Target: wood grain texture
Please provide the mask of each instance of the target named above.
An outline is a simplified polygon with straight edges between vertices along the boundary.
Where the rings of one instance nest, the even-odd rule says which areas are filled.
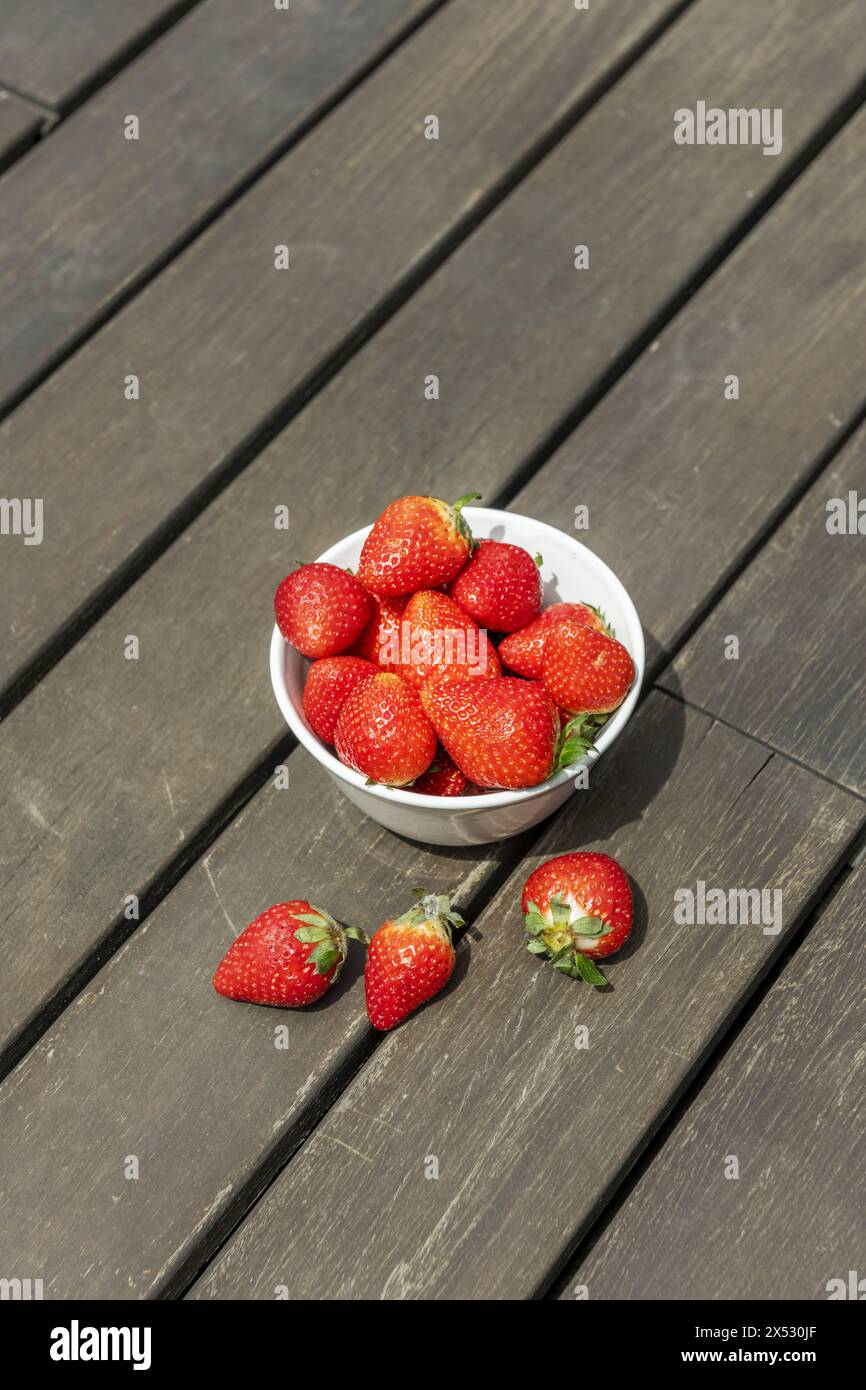
[[[864,1055],[863,1026],[866,1004],[861,967],[865,912],[862,871],[852,875],[811,931],[599,1241],[563,1286],[562,1298],[572,1298],[577,1285],[586,1285],[590,1299],[826,1299],[828,1282],[862,1266],[860,1239],[866,1191],[862,1159]],[[739,1177],[725,1177],[728,1155],[738,1158]]]
[[[232,789],[258,764],[283,728],[265,675],[273,590],[301,550],[310,556],[374,516],[398,491],[411,470],[412,450],[396,464],[374,419],[386,436],[395,416],[382,410],[383,377],[372,389],[365,375],[350,407],[343,393],[297,418],[305,423],[288,469],[284,451],[268,453],[229,488],[3,723],[0,764],[14,790],[0,825],[0,933],[14,959],[16,977],[0,998],[0,1048],[21,1031],[92,951],[122,911],[124,896],[141,891]],[[120,401],[122,371],[143,359],[137,329],[122,346],[113,336],[137,305],[107,330],[115,343],[109,388],[124,429],[108,432],[103,457],[121,488],[82,492],[82,477],[91,478],[92,454],[65,453],[63,440],[82,439],[66,409],[80,412],[82,433],[92,429],[100,399],[98,381],[79,353],[80,379],[53,418],[54,447],[39,450],[41,461],[65,457],[70,466],[52,503],[45,497],[46,536],[58,525],[53,542],[26,548],[18,537],[5,537],[3,601],[19,600],[7,612],[16,631],[49,600],[37,572],[57,595],[63,589],[44,562],[43,551],[63,566],[63,535],[77,550],[82,526],[100,554],[96,520],[105,534],[125,524],[126,507],[145,511],[157,488],[194,455],[213,463],[216,435],[235,441],[244,409],[251,425],[274,396],[273,369],[302,377],[320,343],[324,321],[313,312],[317,293],[335,333],[371,299],[371,276],[393,277],[436,236],[451,179],[469,202],[478,195],[478,167],[488,166],[506,131],[525,133],[526,103],[506,97],[501,75],[526,57],[506,43],[505,68],[495,68],[487,47],[467,44],[466,26],[451,32],[455,105],[486,134],[468,148],[469,170],[457,159],[439,164],[445,183],[419,173],[418,198],[407,202],[392,162],[359,165],[355,181],[319,182],[328,214],[315,238],[301,240],[300,252],[325,267],[324,279],[289,273],[282,305],[263,266],[284,222],[286,204],[262,185],[245,199],[242,223],[229,216],[163,277],[161,330],[149,341],[142,382],[158,372],[165,386],[158,412],[143,397],[132,413]],[[397,119],[421,79],[444,83],[441,46],[429,49],[430,69],[403,60],[408,44],[352,99],[297,149],[297,158],[322,157],[322,140],[336,141],[320,168],[344,165],[348,118],[378,132],[388,151],[395,130],[406,170],[419,168],[419,130]],[[390,236],[352,246],[352,192],[368,211],[376,203]],[[457,497],[466,491],[464,459],[442,464],[432,491]],[[11,421],[23,448],[10,450],[3,495],[14,496],[23,451],[33,461],[18,411]],[[526,23],[526,6],[518,1],[478,12],[481,34],[493,15]],[[505,479],[508,460],[489,460],[485,483],[495,489]],[[274,530],[274,508],[289,504],[294,521],[290,532]],[[346,256],[322,253],[337,228],[347,237]],[[367,438],[356,434],[345,448],[352,410],[362,415]],[[127,661],[122,653],[127,635],[139,637],[141,660]],[[150,471],[129,498],[130,474],[147,459]],[[563,102],[574,93],[574,72],[567,64],[562,69]],[[239,302],[233,269],[247,265]],[[197,305],[193,348],[188,334],[190,304]],[[430,457],[413,479],[423,492]],[[474,53],[478,66],[467,72],[465,53]],[[55,925],[50,935],[40,928],[48,915]],[[394,88],[387,73],[402,62]],[[254,337],[239,340],[241,322]],[[501,168],[514,158],[509,144]]]
[[[865,817],[857,800],[668,697],[654,692],[610,755],[601,762],[588,797],[578,792],[475,924],[481,939],[462,944],[458,985],[385,1040],[190,1292],[197,1298],[274,1298],[277,1285],[287,1285],[289,1298],[490,1299],[528,1297],[543,1284],[652,1133],[706,1052],[731,1020]],[[625,866],[637,890],[636,932],[631,943],[607,970],[612,988],[602,994],[562,977],[524,950],[518,900],[527,873],[548,856],[578,847],[605,849]],[[766,935],[760,925],[675,925],[675,892],[700,880],[712,886],[769,888],[783,893],[784,920],[778,935]],[[323,1168],[328,1172],[328,1202],[310,1202],[306,1196]],[[438,1179],[424,1176],[430,1158],[438,1159]],[[580,1026],[588,1029],[588,1047],[577,1047]]]
[[[245,444],[269,415],[357,325],[357,320],[435,245],[449,216],[473,212],[481,192],[526,148],[532,110],[551,115],[545,91],[563,106],[578,96],[574,72],[596,77],[648,23],[646,6],[557,11],[561,24],[538,26],[535,9],[513,2],[480,7],[470,43],[465,11],[449,5],[164,276],[15,415],[0,440],[17,477],[30,476],[37,457],[53,528],[42,547],[31,549],[0,598],[7,680],[31,659],[162,520]],[[449,464],[488,493],[514,477],[531,452],[694,270],[805,143],[858,79],[866,54],[859,17],[846,2],[817,18],[812,5],[711,0],[688,12],[388,326],[352,367],[342,431],[332,422],[324,466],[336,490],[347,466],[359,478],[358,521],[367,520],[373,502],[406,487],[440,490]],[[789,113],[783,156],[772,160],[753,147],[687,148],[674,145],[672,115],[691,82],[707,92],[751,82]],[[295,465],[297,436],[283,435],[284,477],[308,485],[309,467]],[[269,248],[292,240],[296,266],[275,283]],[[573,248],[580,238],[596,248],[589,272],[573,270]],[[439,142],[421,138],[422,107],[442,115]],[[121,382],[129,370],[143,380],[141,402],[124,402]],[[424,400],[424,379],[440,375],[440,401]],[[302,211],[291,201],[298,186],[307,192]],[[387,468],[393,487],[377,486]],[[592,14],[602,28],[583,28]]]
[[[324,7],[316,0],[299,0],[285,13],[268,4],[239,4],[234,0],[206,0],[73,115],[28,160],[5,176],[0,217],[0,309],[6,346],[0,368],[0,406],[6,405],[96,322],[118,297],[192,232],[297,129],[404,26],[425,9],[430,0],[381,0],[374,6],[341,0]],[[125,120],[130,113],[139,119],[139,139],[124,138]]]
[[[863,639],[866,628],[866,445],[866,429],[861,429],[817,482],[691,640],[662,681],[676,680],[686,698],[866,797],[866,765],[862,713],[866,703]],[[730,636],[739,639],[738,659],[726,659]],[[840,534],[833,529],[838,504],[846,530]]]
[[[41,122],[34,109],[19,101],[10,93],[0,90],[0,169],[13,159],[37,138]]]
[[[139,1298],[163,1290],[202,1242],[214,1241],[255,1168],[272,1165],[332,1093],[341,1070],[372,1038],[364,1008],[361,946],[354,947],[341,980],[318,1006],[301,1011],[261,1008],[222,1000],[210,985],[216,963],[244,924],[273,902],[306,895],[347,923],[373,931],[386,914],[412,903],[411,886],[418,881],[470,903],[503,855],[502,846],[470,851],[425,849],[392,836],[355,810],[311,759],[298,752],[289,759],[290,788],[265,788],[4,1083],[0,1111],[0,1268],[38,1270],[48,1298]],[[139,1180],[123,1177],[128,1154],[140,1160]]]
[[[558,121],[672,5],[672,0],[607,0],[583,14],[558,6],[540,26],[536,11],[521,1],[456,0],[431,20],[124,311],[61,369],[0,428],[0,479],[6,496],[29,496],[38,475],[48,524],[43,544],[10,557],[0,596],[0,683],[11,681],[165,519],[250,440],[286,397],[300,389],[386,295],[393,292]],[[429,111],[440,116],[440,141],[424,140],[423,121]],[[291,269],[274,270],[274,246],[291,243]],[[124,377],[132,372],[141,380],[140,401],[124,399]],[[346,477],[340,454],[326,464],[335,486]],[[208,81],[208,101],[225,102],[225,84]],[[174,137],[167,147],[180,160],[191,136]],[[375,417],[386,382],[374,385]],[[423,400],[423,375],[408,398]],[[124,254],[141,254],[140,232]],[[365,498],[351,518],[367,519]],[[326,62],[335,65],[346,40]],[[365,473],[382,476],[367,459]],[[194,138],[211,143],[212,129]],[[184,25],[169,37],[178,44]],[[240,116],[226,107],[226,121]]]
[[[576,505],[588,507],[589,529],[578,533],[623,579],[636,601],[644,624],[650,671],[662,668],[667,650],[682,641],[713,588],[731,575],[786,496],[798,489],[862,403],[862,326],[866,304],[866,270],[861,252],[866,116],[860,115],[845,129],[577,430],[510,503],[514,509],[569,530]],[[786,605],[752,613],[750,629],[762,628],[762,653],[774,655],[749,685],[771,702],[797,668],[805,685],[799,688],[805,714],[807,678],[801,645],[810,613],[819,621],[807,639],[815,654],[829,652],[838,631],[840,655],[855,622],[863,620],[862,596],[841,612],[812,555]],[[738,683],[735,666],[719,658],[718,634],[744,631],[715,613],[709,629],[716,644],[703,680],[697,658],[688,666],[695,694]],[[847,583],[836,562],[826,574],[851,598],[858,571],[856,538],[846,538],[821,552],[848,567]],[[841,666],[834,698],[813,711],[825,730],[848,690],[855,699],[855,642]],[[828,736],[836,767],[857,756],[851,719],[844,720]],[[725,399],[725,377],[739,376],[740,399]],[[804,589],[815,584],[814,597],[795,609]],[[779,747],[793,750],[797,735]]]
[[[127,53],[145,41],[154,27],[169,22],[188,8],[189,0],[37,0],[0,0],[0,79],[46,105],[61,110],[98,76],[122,62]]]
[[[618,342],[713,242],[745,178],[764,178],[769,159],[740,148],[744,163],[698,161],[689,184],[660,156],[640,173],[629,160],[644,138],[674,154],[668,107],[683,72],[734,73],[742,65],[742,26],[728,48],[716,3],[691,12],[395,319],[179,540],[5,721],[0,742],[0,771],[11,791],[0,824],[0,927],[11,972],[0,1005],[0,1044],[16,1037],[95,948],[122,911],[125,894],[140,893],[230,791],[258,764],[281,729],[265,674],[273,589],[302,549],[309,556],[373,517],[394,495],[411,490],[457,497],[474,485],[489,496],[509,481],[526,448],[563,405],[604,366]],[[173,416],[142,410],[133,417],[154,469],[149,485],[136,491],[136,506],[145,507],[154,485],[198,449],[213,460],[213,428],[236,438],[242,400],[260,415],[269,384],[258,353],[245,354],[231,297],[231,262],[251,256],[249,229],[236,228],[225,243],[214,228],[182,274],[180,261],[167,275],[165,330],[152,340],[153,371],[166,359],[165,344],[182,342],[188,303],[182,294],[198,266],[206,268],[193,302],[207,306],[212,335],[181,361],[171,355]],[[611,257],[602,282],[615,296],[598,331],[574,340],[574,310],[564,311],[551,242],[570,248],[577,207],[590,206]],[[390,167],[375,174],[365,199],[375,196],[423,245],[430,236],[431,213],[404,203]],[[357,296],[371,244],[336,259],[323,304]],[[258,334],[274,330],[273,289],[259,271],[259,294],[246,320]],[[45,510],[75,543],[75,518],[87,529],[93,497]],[[448,395],[435,403],[423,399],[424,374],[438,366]],[[798,108],[802,139],[820,87],[811,83]],[[95,377],[80,381],[83,420],[93,421]],[[118,434],[110,457],[117,476],[133,467]],[[597,202],[567,174],[584,160]],[[289,505],[295,529],[274,531],[274,507]],[[124,660],[124,642],[131,633],[140,638],[141,660]],[[329,120],[297,152],[300,157],[332,134]],[[222,362],[236,362],[236,390],[225,394]],[[53,417],[58,449],[72,424],[66,414]],[[672,198],[685,220],[680,236],[671,241]],[[43,564],[43,546],[21,548],[27,566]],[[591,316],[599,282],[576,293]],[[310,352],[293,319],[300,371]],[[803,35],[793,23],[774,35],[779,45]],[[106,529],[120,515],[117,494],[102,516]],[[830,27],[822,23],[811,52],[814,57]],[[276,241],[274,221],[262,236],[266,247]],[[209,408],[192,406],[204,384]],[[210,273],[216,265],[223,293],[217,297]],[[265,201],[261,212],[279,220],[280,210]],[[476,369],[483,361],[497,364],[490,376]],[[701,13],[709,17],[707,29],[691,27]],[[114,365],[130,361],[131,340]],[[12,621],[27,624],[24,602]]]

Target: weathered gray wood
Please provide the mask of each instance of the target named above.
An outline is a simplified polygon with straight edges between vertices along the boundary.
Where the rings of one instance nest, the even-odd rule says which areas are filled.
[[[841,1278],[847,1287],[850,1268],[863,1269],[860,1240],[866,1191],[862,1159],[863,1033],[864,1001],[862,947],[866,916],[862,874],[853,874],[821,917],[601,1238],[563,1286],[562,1298],[574,1298],[578,1285],[585,1285],[590,1299],[826,1299],[829,1280]],[[726,1177],[732,1170],[730,1155],[738,1160],[738,1178]]]
[[[277,1154],[303,1130],[371,1034],[364,1010],[361,946],[353,947],[343,978],[320,1005],[302,1012],[233,1004],[217,996],[209,982],[218,959],[244,923],[273,902],[304,895],[350,923],[372,931],[388,913],[412,902],[411,886],[418,881],[470,903],[504,852],[426,850],[392,836],[358,813],[311,760],[298,752],[290,760],[290,789],[266,788],[68,1010],[2,1087],[0,1107],[0,1267],[43,1277],[46,1298],[138,1298],[165,1289],[201,1242],[214,1240],[255,1169],[277,1163]],[[124,1178],[129,1154],[141,1164],[138,1180]]]
[[[364,65],[428,6],[430,0],[381,0],[373,7],[346,0],[323,7],[317,0],[296,0],[289,11],[277,11],[272,4],[239,4],[234,0],[206,0],[62,125],[29,159],[5,176],[0,207],[0,307],[5,347],[0,368],[0,406],[7,405],[95,323],[113,302],[188,236]],[[127,116],[139,118],[139,139],[124,138]]]
[[[659,272],[658,300],[714,238],[711,213],[721,218],[742,176],[727,160],[695,163],[687,191],[672,162],[650,162],[641,185],[654,220],[651,238],[632,205],[640,175],[628,162],[646,122],[625,126],[609,99],[362,354],[129,592],[4,723],[0,745],[0,774],[10,791],[0,830],[4,888],[0,901],[0,925],[7,952],[7,987],[0,1000],[0,1041],[18,1035],[102,939],[129,893],[139,893],[263,755],[281,727],[265,676],[271,592],[300,549],[310,555],[368,519],[403,489],[458,496],[474,483],[490,495],[511,477],[530,441],[552,417],[556,387],[562,403],[601,368],[614,347],[614,320],[624,335],[649,307],[649,280]],[[572,349],[575,315],[562,312],[560,287],[543,285],[552,260],[548,212],[557,214],[563,245],[571,245],[576,207],[562,208],[565,163],[582,166],[596,170],[592,214],[617,230],[602,283],[617,294],[618,311]],[[663,44],[665,62],[652,55],[610,96],[647,119],[654,139],[662,139],[650,116],[679,69],[679,45],[709,82],[708,55],[714,56],[716,84],[742,62],[742,25],[725,50],[712,5],[695,9],[714,20],[702,39],[684,19]],[[206,425],[189,433],[191,395],[208,385],[211,427],[232,433],[244,400],[226,391],[219,370],[209,380],[201,348],[194,367],[172,356],[176,433],[162,416],[135,415],[157,479],[180,467],[173,440],[200,448]],[[240,353],[236,305],[206,347],[216,363]],[[229,264],[214,235],[202,242],[202,265],[222,267],[223,298],[205,300],[220,315],[229,301]],[[168,294],[180,316],[153,343],[154,371],[170,343],[184,343],[184,296]],[[261,359],[238,365],[239,389],[262,410]],[[670,242],[670,221],[677,198],[688,227],[661,274],[657,259]],[[263,277],[250,324],[271,325],[273,291]],[[438,366],[450,399],[424,401],[423,376]],[[510,370],[516,380],[532,361],[536,385],[504,400]],[[290,504],[295,529],[274,531],[274,507]],[[523,282],[501,249],[522,240]],[[523,325],[534,312],[539,319],[533,351],[521,347]],[[739,149],[756,178],[773,161]],[[140,637],[141,660],[124,660],[125,637]],[[81,500],[70,495],[68,517],[88,527]],[[91,419],[95,376],[79,383]],[[26,565],[39,564],[48,542],[24,551]],[[588,315],[600,286],[581,291]],[[117,494],[102,520],[117,525]],[[239,257],[250,257],[250,243],[230,242]],[[165,277],[180,290],[192,273],[192,262],[184,277]],[[117,437],[115,459],[132,464]],[[425,335],[440,345],[430,353],[421,350]],[[476,368],[486,360],[496,364],[489,377]],[[350,298],[358,291],[341,279],[338,287]],[[672,159],[682,152],[664,137]]]
[[[866,815],[862,803],[736,733],[654,692],[615,750],[599,766],[589,795],[578,793],[482,914],[455,987],[382,1044],[194,1287],[193,1297],[274,1298],[277,1285],[286,1285],[289,1298],[520,1298],[536,1292],[646,1141],[709,1048],[736,1013]],[[543,858],[578,847],[605,849],[623,863],[637,888],[636,940],[607,970],[613,989],[599,994],[539,963],[523,949],[519,894],[526,876]],[[702,879],[710,886],[778,889],[783,893],[784,920],[777,935],[765,935],[761,925],[675,925],[675,894]],[[327,1171],[328,1201],[297,1200]],[[439,1178],[426,1176],[425,1165],[436,1157]],[[588,1029],[588,1047],[578,1047],[580,1027]]]
[[[0,169],[30,145],[37,136],[41,122],[34,109],[26,105],[7,92],[0,89]]]
[[[125,55],[139,47],[153,30],[182,14],[191,0],[37,0],[0,0],[0,78],[28,95],[60,111],[102,73],[124,62]]]
[[[866,119],[861,115],[835,141],[542,469],[513,499],[511,507],[568,530],[577,504],[589,508],[589,529],[577,533],[618,572],[636,599],[645,628],[650,669],[658,669],[702,609],[708,593],[734,570],[786,497],[800,485],[863,403],[862,327],[866,305],[866,271],[856,251],[866,184],[862,156]],[[823,680],[808,680],[809,654],[829,653],[838,632],[840,654],[856,621],[862,626],[862,596],[843,606],[813,553],[803,567],[797,596],[814,584],[814,595],[799,612],[791,604],[788,631],[780,627],[780,611],[754,609],[748,631],[761,634],[765,662],[749,685],[770,698],[797,672],[808,689],[838,768],[855,756],[851,718],[829,725],[847,694],[856,703],[854,668],[857,643],[850,644],[833,699],[826,700]],[[708,647],[688,667],[695,696],[740,685],[746,662],[722,662],[719,633],[744,633],[745,615],[732,627],[721,615],[727,604],[710,621],[714,658],[700,671]],[[854,537],[822,548],[847,594],[855,583]],[[725,378],[739,376],[740,399],[725,399]],[[849,567],[847,584],[837,561]]]
[[[0,684],[17,675],[147,537],[250,438],[288,395],[299,388],[369,315],[531,150],[660,17],[671,11],[673,0],[629,0],[579,13],[565,6],[551,12],[543,25],[522,0],[454,0],[402,47],[347,101],[10,418],[0,431],[0,476],[5,495],[29,496],[37,476],[46,516],[45,542],[12,560],[0,593]],[[440,116],[440,141],[425,141],[422,122],[429,112]],[[274,270],[274,246],[291,243],[291,269]],[[131,372],[140,379],[140,401],[125,400],[124,379]],[[208,101],[225,101],[225,84],[207,79]],[[343,478],[340,456],[332,456],[327,467],[334,482]],[[423,373],[408,399],[423,399]],[[141,233],[136,229],[131,254],[141,255]],[[607,121],[609,138],[617,125],[614,112]],[[351,520],[367,518],[360,503]],[[300,511],[304,495],[290,497]],[[169,37],[178,44],[184,25]]]
[[[0,593],[0,624],[9,637],[4,676],[20,670],[148,535],[238,448],[366,314],[480,198],[556,111],[580,95],[574,72],[594,80],[660,10],[614,6],[562,10],[540,27],[530,6],[474,5],[471,43],[466,12],[449,5],[270,176],[15,416],[0,439],[17,479],[32,478],[37,459],[52,529]],[[366,520],[386,464],[395,488],[427,486],[439,492],[448,460],[488,491],[501,485],[716,245],[796,154],[856,81],[866,56],[859,14],[848,2],[818,16],[810,3],[711,0],[689,11],[392,324],[352,369],[353,405],[324,459],[336,487],[344,458],[371,480],[355,514]],[[682,98],[683,72],[703,91],[760,83],[764,97],[786,108],[785,149],[780,159],[765,158],[758,148],[687,148],[674,145],[672,113]],[[294,247],[295,266],[280,279],[272,269],[271,247],[285,239]],[[442,116],[439,142],[421,137],[422,108]],[[573,270],[573,248],[580,238],[593,246],[590,271]],[[123,400],[122,377],[133,370],[142,378],[141,402]],[[309,477],[307,467],[294,471],[295,435],[284,436],[287,476]],[[441,376],[441,399],[424,400],[424,380],[431,372]]]
[[[857,515],[858,502],[866,497],[866,429],[861,429],[818,481],[692,639],[662,681],[680,683],[685,697],[862,795],[866,795],[866,755],[862,716],[866,701],[863,641],[866,630],[866,515]],[[736,660],[725,657],[734,636],[738,643]],[[844,533],[835,532],[837,505],[843,517]],[[852,319],[863,321],[863,305],[851,307]]]

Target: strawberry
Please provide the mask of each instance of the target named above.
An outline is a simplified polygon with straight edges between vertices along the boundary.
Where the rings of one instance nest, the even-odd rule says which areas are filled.
[[[539,616],[542,609],[542,584],[539,570],[540,556],[536,561],[523,547],[492,540],[480,540],[469,561],[449,586],[448,593],[481,627],[497,632],[510,633],[523,628]]]
[[[224,997],[247,1002],[288,1007],[301,1007],[319,999],[336,980],[346,957],[348,936],[366,942],[366,935],[353,928],[343,928],[327,913],[301,899],[274,905],[249,924],[224,955],[213,977],[214,988]]]
[[[463,506],[480,495],[472,492],[452,506],[439,499],[426,496],[405,496],[388,505],[374,524],[364,543],[358,567],[358,577],[364,587],[380,595],[405,595],[423,588],[432,588],[450,581],[468,560],[473,544],[471,532],[462,515]]]
[[[528,682],[510,676],[486,681],[452,681],[428,682],[422,687],[421,702],[449,755],[472,783],[485,788],[525,788],[545,781],[556,769],[586,750],[560,740],[559,716],[553,702],[540,682]]]
[[[368,781],[400,787],[412,782],[429,768],[437,747],[436,734],[421,705],[418,693],[394,673],[380,671],[370,679],[361,681],[348,696],[337,721],[335,736],[336,752],[341,761],[367,777]]]
[[[528,938],[527,948],[531,953],[548,957],[557,969],[574,978],[582,978],[592,984],[602,986],[608,982],[592,961],[611,955],[623,946],[631,931],[633,912],[632,894],[627,876],[616,860],[602,853],[578,852],[552,858],[541,865],[527,878],[522,895],[522,908]]]
[[[302,566],[285,577],[278,587],[274,599],[276,621],[284,637],[305,656],[311,658],[328,657],[342,652],[356,641],[370,619],[371,613],[371,600],[356,578],[347,571],[326,562],[317,562]]]
[[[574,714],[607,715],[621,704],[634,680],[635,668],[631,656],[621,643],[594,628],[572,621],[555,625],[545,640],[542,663],[542,677],[545,687],[558,705]]]
[[[400,622],[407,601],[405,597],[385,598],[370,593],[372,616],[357,642],[352,647],[349,654],[358,656],[371,662],[381,669],[389,669],[393,667],[391,656],[395,649],[399,652]]]
[[[422,895],[418,903],[401,916],[383,923],[375,933],[370,944],[365,971],[365,983],[367,1012],[372,1026],[382,1032],[391,1029],[443,988],[453,973],[456,958],[450,929],[464,926],[462,918],[452,910],[448,896]]]
[[[326,744],[333,744],[338,717],[347,698],[358,683],[375,675],[378,668],[368,661],[348,655],[340,655],[313,661],[308,671],[303,698],[304,713],[311,728]]]
[[[433,763],[427,771],[411,785],[411,790],[421,794],[446,797],[462,795],[467,784],[465,776],[444,750],[439,749]]]
[[[557,603],[544,610],[537,619],[524,628],[509,635],[500,643],[498,651],[502,664],[511,670],[529,679],[541,679],[543,654],[545,643],[551,629],[561,623],[569,620],[584,623],[610,635],[610,631],[600,611],[585,603]]]
[[[451,679],[492,678],[502,673],[494,647],[488,638],[454,601],[445,594],[434,590],[421,590],[412,596],[405,608],[401,625],[400,644],[395,670],[409,683],[419,688],[426,679]]]

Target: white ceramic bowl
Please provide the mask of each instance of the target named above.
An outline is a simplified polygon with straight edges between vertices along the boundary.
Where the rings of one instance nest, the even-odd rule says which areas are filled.
[[[283,637],[275,625],[270,646],[270,673],[277,702],[292,732],[358,808],[390,830],[418,842],[442,845],[467,845],[488,843],[515,835],[547,818],[574,791],[577,769],[588,766],[615,742],[634,710],[644,672],[645,650],[641,625],[635,607],[623,585],[606,564],[574,538],[544,523],[509,512],[468,506],[463,512],[476,537],[508,541],[543,557],[544,602],[585,601],[601,608],[631,655],[638,674],[626,699],[597,735],[596,751],[535,788],[444,798],[417,794],[409,790],[367,784],[363,776],[342,764],[311,730],[303,713],[303,690],[308,663]],[[356,570],[362,546],[371,527],[364,527],[331,547],[318,559]]]

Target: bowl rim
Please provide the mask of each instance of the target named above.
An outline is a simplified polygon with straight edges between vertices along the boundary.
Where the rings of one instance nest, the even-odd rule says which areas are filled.
[[[450,814],[459,811],[492,809],[519,804],[547,794],[574,779],[580,768],[589,768],[619,736],[635,708],[643,680],[645,665],[645,645],[642,626],[635,605],[623,583],[611,568],[587,546],[556,527],[519,513],[491,508],[465,507],[464,514],[471,527],[474,518],[506,523],[521,520],[542,534],[549,533],[581,552],[589,567],[596,569],[615,593],[632,626],[628,648],[636,669],[635,680],[625,699],[598,734],[594,751],[555,773],[544,782],[530,788],[492,791],[451,797],[436,796],[415,792],[409,789],[368,782],[364,776],[341,762],[330,748],[322,742],[296,710],[288,691],[285,669],[286,649],[290,646],[275,623],[271,636],[269,662],[272,687],[280,711],[299,742],[331,775],[366,794],[389,803]],[[316,562],[335,563],[335,554],[349,544],[362,543],[371,529],[372,523],[345,536],[316,558]]]

